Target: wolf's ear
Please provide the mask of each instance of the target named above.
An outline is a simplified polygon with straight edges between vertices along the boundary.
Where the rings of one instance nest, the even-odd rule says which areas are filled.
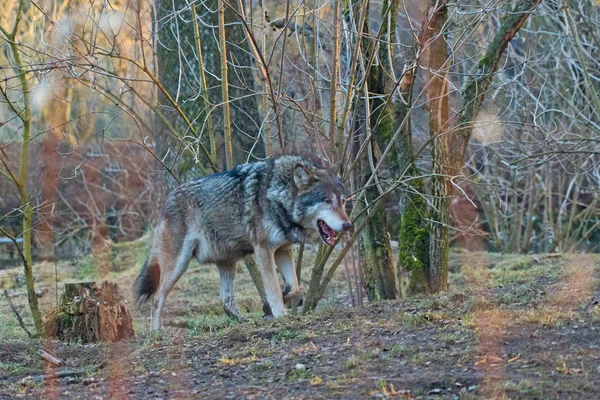
[[[298,189],[302,189],[311,183],[314,179],[314,174],[305,166],[301,164],[296,164],[294,172],[294,181]]]

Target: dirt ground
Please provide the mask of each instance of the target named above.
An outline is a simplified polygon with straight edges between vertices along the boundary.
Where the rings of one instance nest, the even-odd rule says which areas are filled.
[[[152,334],[146,331],[147,311],[136,315],[137,336],[133,340],[115,344],[78,345],[26,339],[18,330],[0,330],[6,337],[0,344],[0,398],[90,399],[111,398],[159,399],[168,398],[329,399],[395,398],[470,399],[600,399],[600,287],[598,283],[600,257],[591,255],[535,256],[504,256],[485,253],[459,253],[452,256],[451,292],[442,295],[389,301],[352,308],[330,302],[313,315],[288,317],[278,320],[263,320],[257,313],[249,323],[236,323],[217,314],[218,288],[209,289],[211,300],[200,305],[194,297],[200,286],[211,286],[214,276],[194,269],[171,298],[166,330]],[[66,364],[59,369],[77,371],[79,375],[41,381],[36,377],[57,372],[56,368],[44,365],[36,353],[41,347],[59,356]],[[128,270],[113,276],[129,283],[136,273]],[[252,311],[257,299],[242,295],[247,312]],[[241,276],[241,285],[250,285],[248,276]],[[0,314],[12,318],[5,308],[0,308]],[[215,314],[211,316],[199,316],[203,312]]]

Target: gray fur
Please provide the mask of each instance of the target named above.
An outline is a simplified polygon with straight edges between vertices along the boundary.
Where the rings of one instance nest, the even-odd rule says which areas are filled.
[[[160,328],[160,314],[167,295],[186,268],[191,257],[196,257],[200,263],[216,263],[219,269],[221,280],[221,299],[228,315],[243,318],[236,305],[233,284],[236,261],[254,252],[265,286],[269,305],[275,317],[287,313],[282,300],[288,301],[299,293],[290,245],[319,236],[318,220],[325,221],[328,227],[339,232],[351,226],[343,206],[344,186],[338,178],[325,170],[317,168],[312,162],[298,156],[283,156],[275,159],[237,166],[232,170],[203,177],[183,184],[168,195],[161,218],[156,228],[149,260],[138,278],[138,294],[148,297],[155,293],[152,329]],[[286,286],[285,299],[276,277],[276,266],[283,275]],[[152,268],[159,268],[160,283],[156,286],[157,271]]]

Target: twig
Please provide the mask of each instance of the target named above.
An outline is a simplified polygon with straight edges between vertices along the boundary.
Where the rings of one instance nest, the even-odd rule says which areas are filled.
[[[24,323],[20,315],[15,307],[12,302],[10,298],[7,290],[4,290],[4,296],[8,302],[20,326],[26,333],[30,339],[32,335]]]
[[[52,364],[57,366],[61,366],[63,363],[61,360],[47,352],[43,349],[40,349],[38,352],[42,359]]]
[[[21,258],[25,263],[26,261],[25,256],[16,238],[8,233],[8,232],[1,227],[0,228],[0,232],[13,242]]]
[[[61,370],[51,374],[41,375],[34,377],[28,377],[24,380],[31,380],[35,382],[41,382],[41,381],[58,379],[62,378],[82,375],[104,368],[106,365],[106,361],[101,362],[101,363],[91,367],[78,370],[71,370],[69,369],[65,370]]]

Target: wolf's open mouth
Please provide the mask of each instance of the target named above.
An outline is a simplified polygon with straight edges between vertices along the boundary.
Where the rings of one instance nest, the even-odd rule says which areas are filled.
[[[324,243],[330,246],[333,246],[337,238],[337,234],[335,230],[334,230],[322,220],[318,220],[317,222],[319,233]]]

